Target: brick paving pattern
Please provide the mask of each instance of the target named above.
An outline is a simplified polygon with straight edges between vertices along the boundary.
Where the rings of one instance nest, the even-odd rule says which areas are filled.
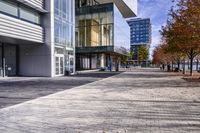
[[[180,77],[172,73],[161,72],[156,69],[141,69],[127,72],[84,85],[65,90],[57,93],[42,97],[19,104],[12,106],[0,109],[0,132],[3,133],[80,133],[200,133],[200,83],[195,83],[187,82]]]

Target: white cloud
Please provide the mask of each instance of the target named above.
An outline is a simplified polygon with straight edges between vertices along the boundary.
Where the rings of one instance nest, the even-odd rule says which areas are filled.
[[[152,44],[150,50],[152,54],[153,49],[159,44],[160,40],[160,35],[159,30],[161,30],[161,27],[166,24],[168,12],[170,9],[172,5],[172,4],[171,0],[139,0],[138,9],[138,17],[145,18],[151,18],[152,28]]]

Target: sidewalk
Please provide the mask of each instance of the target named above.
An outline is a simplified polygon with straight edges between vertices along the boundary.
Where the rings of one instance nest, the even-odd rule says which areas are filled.
[[[62,91],[71,89],[72,88],[86,84],[106,78],[120,73],[100,72],[91,72],[89,73],[84,73],[71,76],[63,77],[50,78],[46,77],[10,77],[0,80],[0,109],[27,101],[52,94]]]
[[[200,133],[200,83],[192,84],[181,79],[180,77],[173,74],[160,72],[159,70],[153,69],[140,69],[127,72],[84,85],[33,100],[9,107],[0,109],[0,132],[5,133],[76,133],[156,133]]]

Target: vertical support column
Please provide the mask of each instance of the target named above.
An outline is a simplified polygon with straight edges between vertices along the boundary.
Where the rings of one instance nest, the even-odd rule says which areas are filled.
[[[103,42],[103,29],[102,22],[102,18],[100,19],[99,32],[99,46],[102,46]]]
[[[109,60],[110,72],[112,71],[112,58],[110,53],[109,55]]]
[[[119,59],[116,55],[116,62],[115,63],[116,71],[119,71]]]
[[[2,45],[2,64],[3,72],[3,76],[4,78],[6,74],[5,61],[5,46],[3,42]]]
[[[19,46],[17,44],[16,49],[16,74],[18,77],[19,73],[19,60],[20,62],[19,57],[20,59],[19,52]]]
[[[100,63],[102,64],[100,64],[102,69],[103,68],[105,67],[105,63],[104,60],[105,62],[104,58],[104,54],[101,54],[100,60],[101,59]]]
[[[89,54],[89,68],[91,71],[92,67],[92,56],[93,55]]]

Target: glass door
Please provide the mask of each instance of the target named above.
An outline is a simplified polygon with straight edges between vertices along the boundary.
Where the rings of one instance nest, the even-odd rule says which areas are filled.
[[[69,63],[70,73],[74,73],[74,58],[75,57],[71,56],[69,58]]]
[[[60,75],[64,75],[64,57],[60,57]]]
[[[64,74],[64,55],[56,55],[55,60],[55,72],[56,76],[63,76]]]

